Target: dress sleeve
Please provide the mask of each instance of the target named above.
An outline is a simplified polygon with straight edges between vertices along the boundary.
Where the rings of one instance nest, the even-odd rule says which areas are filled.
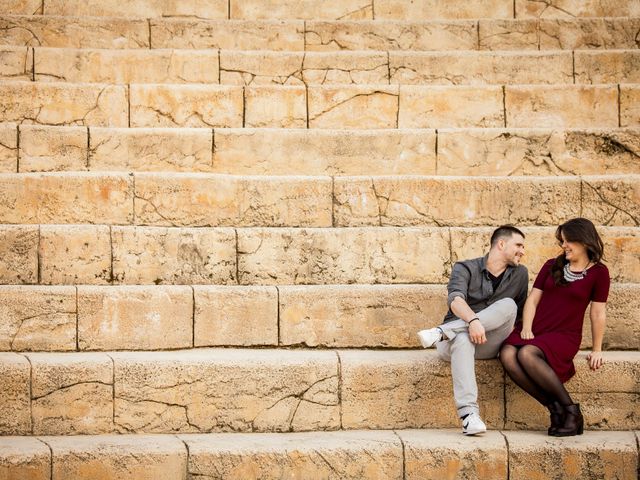
[[[539,272],[533,285],[533,288],[538,288],[536,289],[544,290],[544,285],[547,279],[550,274],[551,266],[554,260],[555,259],[551,259],[546,262],[541,268]]]
[[[606,266],[602,265],[602,268],[599,268],[599,272],[594,284],[591,297],[591,301],[598,302],[607,302],[610,285],[610,276],[608,270]]]

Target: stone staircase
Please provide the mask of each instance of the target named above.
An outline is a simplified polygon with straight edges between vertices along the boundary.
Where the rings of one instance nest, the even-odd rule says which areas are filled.
[[[640,1],[510,0],[301,0],[132,0],[122,1],[0,0],[0,435],[0,479],[383,479],[506,478],[635,479],[639,475],[640,401]],[[559,253],[552,237],[557,224],[576,216],[587,216],[599,226],[612,279],[605,344],[607,364],[591,373],[584,358],[592,342],[588,321],[570,390],[585,412],[588,431],[583,436],[561,439],[546,437],[546,413],[508,380],[496,359],[477,363],[482,413],[491,431],[479,439],[461,436],[453,404],[449,367],[431,351],[420,350],[415,331],[439,324],[445,311],[445,287],[453,261],[484,254],[492,228],[504,222],[520,225],[527,235],[525,261],[533,279],[544,260]]]

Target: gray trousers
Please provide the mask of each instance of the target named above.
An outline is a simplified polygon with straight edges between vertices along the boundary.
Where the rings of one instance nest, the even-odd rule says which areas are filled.
[[[463,320],[459,319],[440,325],[444,335],[445,339],[435,345],[439,355],[444,360],[451,362],[451,370],[453,383],[454,399],[460,417],[473,412],[480,413],[477,401],[478,391],[475,372],[475,359],[488,359],[496,357],[502,343],[512,331],[517,314],[517,306],[512,298],[504,298],[475,314],[485,329],[487,341],[483,344],[477,345],[471,342],[468,332],[468,324]]]

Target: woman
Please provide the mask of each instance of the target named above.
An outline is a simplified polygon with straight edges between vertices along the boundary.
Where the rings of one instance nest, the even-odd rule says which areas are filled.
[[[591,369],[595,370],[602,366],[602,345],[605,323],[605,310],[610,282],[608,269],[601,261],[603,257],[603,243],[592,222],[583,218],[575,218],[557,227],[556,237],[564,252],[556,258],[548,260],[540,270],[523,310],[522,324],[516,326],[501,348],[500,359],[511,380],[550,410],[551,425],[547,433],[553,436],[571,436],[583,433],[583,419],[579,405],[575,404],[563,384],[575,374],[573,360],[580,347],[584,314],[587,307],[591,302],[590,314],[593,348],[587,358]]]

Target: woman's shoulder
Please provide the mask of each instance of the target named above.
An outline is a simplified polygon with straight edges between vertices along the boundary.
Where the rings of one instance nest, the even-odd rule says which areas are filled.
[[[607,267],[604,263],[598,262],[589,269],[592,270],[599,275],[609,277],[609,271]]]

